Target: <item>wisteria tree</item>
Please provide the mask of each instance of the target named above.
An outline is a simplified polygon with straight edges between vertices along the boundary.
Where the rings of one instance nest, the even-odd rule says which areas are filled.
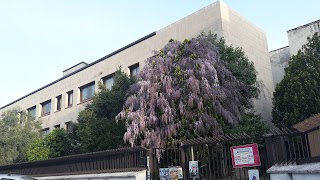
[[[177,143],[184,139],[208,136],[215,136],[223,133],[223,126],[226,124],[237,125],[241,118],[242,113],[244,109],[248,108],[250,103],[249,99],[257,94],[257,89],[255,86],[256,77],[253,65],[249,63],[244,66],[252,69],[251,74],[254,80],[253,83],[238,78],[228,69],[228,62],[220,60],[219,49],[219,43],[213,35],[202,35],[198,37],[190,40],[186,40],[182,43],[177,41],[171,40],[162,50],[146,60],[144,69],[140,73],[139,81],[129,88],[129,94],[132,94],[127,99],[123,109],[117,116],[117,120],[125,120],[128,129],[124,135],[124,140],[128,142],[133,146],[138,145],[149,147],[162,147],[172,143]]]

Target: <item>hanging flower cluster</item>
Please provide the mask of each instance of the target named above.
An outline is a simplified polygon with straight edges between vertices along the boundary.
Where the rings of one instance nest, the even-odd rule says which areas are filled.
[[[223,133],[221,127],[221,123],[226,123],[235,125],[240,121],[241,104],[242,98],[247,91],[247,86],[239,81],[226,67],[224,63],[219,58],[218,48],[205,37],[200,37],[190,40],[186,40],[182,43],[177,41],[171,40],[160,52],[156,52],[156,55],[147,59],[144,67],[139,76],[139,80],[129,90],[130,95],[127,99],[123,109],[116,118],[119,120],[125,120],[127,124],[127,130],[124,136],[124,140],[133,146],[140,145],[148,147],[162,147],[167,145],[168,141],[190,138],[200,136],[213,136]]]

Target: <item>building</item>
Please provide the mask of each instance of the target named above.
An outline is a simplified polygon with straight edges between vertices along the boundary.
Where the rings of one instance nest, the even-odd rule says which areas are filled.
[[[129,75],[135,75],[144,65],[144,60],[153,55],[153,50],[159,50],[172,38],[180,41],[197,36],[202,32],[211,32],[216,33],[218,37],[224,37],[227,44],[231,44],[236,47],[242,47],[251,62],[253,62],[258,73],[258,80],[263,82],[263,87],[261,95],[254,103],[257,110],[262,115],[265,120],[270,120],[271,113],[273,85],[270,60],[268,50],[266,35],[262,30],[248,21],[221,1],[218,1],[164,28],[150,34],[128,45],[89,64],[82,62],[68,69],[63,72],[63,77],[0,108],[0,113],[13,107],[18,106],[30,112],[35,118],[40,120],[45,132],[48,132],[54,128],[67,128],[70,121],[77,121],[78,114],[90,100],[94,93],[98,90],[97,84],[102,81],[108,88],[113,84],[112,75],[120,65]]]
[[[269,53],[272,67],[273,81],[275,87],[283,78],[285,73],[284,70],[288,65],[289,60],[292,55],[296,55],[303,45],[307,43],[307,38],[312,36],[316,32],[320,33],[320,20],[315,21],[292,29],[287,31],[288,40],[289,42],[289,46],[283,47],[279,49],[274,50]]]

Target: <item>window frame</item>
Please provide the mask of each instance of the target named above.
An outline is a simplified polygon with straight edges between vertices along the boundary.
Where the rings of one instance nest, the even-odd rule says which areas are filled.
[[[46,101],[45,101],[41,103],[41,116],[45,116],[50,114],[51,112],[52,105],[51,107],[52,103],[51,105],[51,99]],[[46,104],[50,104],[50,106],[49,111],[44,113],[45,105],[48,105]]]
[[[27,110],[28,115],[32,115],[30,116],[33,117],[35,120],[37,117],[37,111],[36,113],[37,108],[36,105],[33,106],[27,109]],[[34,116],[32,112],[32,111],[34,108]]]
[[[66,108],[72,107],[73,106],[74,98],[74,94],[72,89],[70,92],[69,90],[66,94],[66,98],[67,96],[66,101]],[[70,101],[71,98],[72,101]]]
[[[114,85],[114,81],[115,73],[111,73],[113,74],[110,74],[102,78],[102,80],[103,84],[106,89],[111,90],[112,86]],[[106,83],[108,79],[109,80],[112,79],[112,85],[109,87],[108,88]]]
[[[130,66],[129,65],[130,77],[137,77],[135,76],[139,75],[140,69],[139,63],[135,63],[137,64],[134,64]]]
[[[55,109],[56,107],[56,112],[61,111],[62,107],[62,95],[60,95],[56,97],[56,106]]]
[[[50,132],[50,128],[49,127],[47,128],[42,129],[42,131],[45,136],[49,134]]]
[[[95,93],[95,81],[91,82],[87,84],[80,87],[79,86],[80,94],[80,103],[86,102],[92,100],[93,97]],[[88,97],[85,99],[83,99],[83,92],[86,88],[90,88],[90,93],[91,91],[90,98],[87,94]]]

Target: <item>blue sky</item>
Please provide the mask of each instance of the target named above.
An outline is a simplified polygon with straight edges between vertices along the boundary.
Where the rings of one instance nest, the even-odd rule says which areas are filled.
[[[153,1],[147,0],[126,1],[120,0],[116,1],[106,0],[27,0],[0,0],[0,79],[1,83],[0,94],[0,106],[7,104],[61,77],[62,71],[82,61],[90,63],[152,32],[160,29],[214,2],[216,0],[190,0],[186,1],[178,0],[174,1],[170,0]],[[228,5],[247,19],[261,28],[267,33],[269,50],[273,50],[288,45],[286,31],[301,25],[320,19],[320,0],[314,0],[295,1],[290,0],[224,0]]]

